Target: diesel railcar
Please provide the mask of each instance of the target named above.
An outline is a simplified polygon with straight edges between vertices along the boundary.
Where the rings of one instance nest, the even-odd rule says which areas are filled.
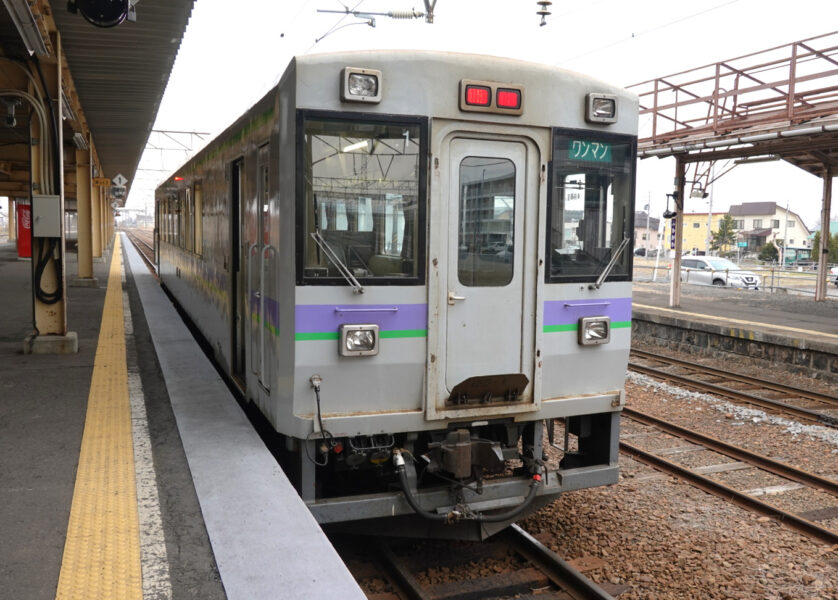
[[[439,52],[367,52],[301,56],[292,60],[277,86],[159,187],[156,193],[156,245],[160,279],[211,346],[218,362],[270,427],[281,465],[321,525],[368,531],[379,528],[420,535],[484,537],[567,491],[618,481],[618,431],[630,342],[631,270],[637,115],[637,98],[620,88],[572,72],[515,60]],[[548,442],[562,449],[561,463],[552,465],[544,460]]]

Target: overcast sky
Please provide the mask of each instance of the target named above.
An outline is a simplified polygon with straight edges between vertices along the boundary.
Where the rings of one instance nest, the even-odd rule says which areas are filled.
[[[317,9],[344,10],[339,0],[236,0],[197,0],[154,129],[201,131],[216,135],[274,85],[293,55],[360,49],[433,49],[504,56],[560,66],[624,86],[838,30],[838,3],[834,0],[690,0],[554,0],[546,26],[540,28],[536,0],[437,0],[434,25],[420,20],[395,20],[379,16],[374,29],[349,16],[317,13]],[[713,212],[747,201],[774,201],[799,213],[810,227],[818,220],[822,188],[821,180],[783,162],[740,166],[717,182],[713,194]],[[653,217],[659,215],[673,186],[674,160],[646,159],[638,165],[637,208],[651,201]],[[138,173],[127,206],[141,208],[151,201],[156,184],[185,160],[185,153],[154,150],[144,156]],[[392,10],[424,10],[423,0],[353,0],[348,6],[377,13]],[[688,200],[687,212],[707,212],[706,201]],[[138,18],[142,18],[142,3],[138,4]]]

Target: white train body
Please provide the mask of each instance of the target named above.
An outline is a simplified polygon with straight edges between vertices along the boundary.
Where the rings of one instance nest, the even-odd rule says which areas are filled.
[[[488,529],[468,516],[497,514],[521,503],[540,464],[543,426],[560,418],[579,443],[556,474],[547,472],[528,511],[567,490],[617,482],[619,413],[630,343],[631,277],[632,236],[637,103],[633,95],[590,78],[551,67],[498,58],[431,52],[357,52],[295,58],[277,87],[157,189],[157,236],[160,278],[215,351],[217,359],[278,435],[280,461],[321,523],[360,522],[416,513],[404,496],[393,454],[406,456],[410,501],[461,525],[434,524],[431,529]],[[522,467],[484,480],[484,473],[501,470],[485,452]]]

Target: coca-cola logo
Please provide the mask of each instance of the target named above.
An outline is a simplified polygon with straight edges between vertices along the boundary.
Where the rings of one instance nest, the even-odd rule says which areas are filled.
[[[31,229],[30,211],[29,207],[22,207],[20,213],[21,225],[23,229]]]

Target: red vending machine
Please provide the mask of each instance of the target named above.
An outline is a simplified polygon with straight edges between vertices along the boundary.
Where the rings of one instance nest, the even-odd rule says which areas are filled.
[[[17,200],[16,205],[17,229],[17,249],[19,258],[31,258],[31,208],[28,202]]]

